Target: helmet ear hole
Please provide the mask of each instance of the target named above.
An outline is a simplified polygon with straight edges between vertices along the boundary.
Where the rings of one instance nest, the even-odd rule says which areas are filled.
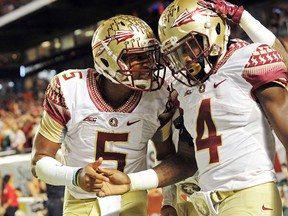
[[[221,32],[221,27],[219,22],[218,25],[217,23],[215,30],[216,28],[216,32],[219,36]]]
[[[106,59],[102,58],[101,57],[101,62],[106,66],[104,67],[109,67],[109,63]]]

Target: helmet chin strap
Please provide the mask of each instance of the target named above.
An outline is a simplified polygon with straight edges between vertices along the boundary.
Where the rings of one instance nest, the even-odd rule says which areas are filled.
[[[204,25],[206,33],[204,34],[209,35],[209,33],[211,26],[210,16],[208,14],[206,17],[206,21]],[[211,67],[206,58],[204,58],[204,71],[206,74],[210,72],[211,68]],[[203,37],[203,42],[204,48],[205,50],[207,46],[208,48],[208,42],[206,37]]]
[[[116,77],[117,73],[118,72],[114,71],[114,76],[111,76],[110,73],[109,73],[101,68],[102,67],[98,67],[96,68],[100,69],[101,74],[102,74],[111,81],[116,84],[120,84],[119,80],[118,82]],[[100,41],[103,47],[107,53],[107,55],[109,55],[115,62],[116,64],[117,62],[117,58],[116,56],[113,52],[107,45],[105,42],[105,41],[102,40]]]
[[[206,74],[209,73],[212,68],[211,67],[207,59],[208,58],[203,58],[204,65],[204,69],[203,69]],[[204,48],[208,46],[207,38],[203,37],[203,40]]]
[[[134,86],[132,84],[132,79],[130,76],[128,77],[129,81],[124,81],[120,83],[122,83],[129,86],[138,88],[141,89],[145,89],[145,90],[150,88],[151,82],[151,80],[134,80]],[[140,88],[136,86],[143,86],[146,88]]]
[[[113,52],[102,39],[101,41],[100,41],[102,45],[107,53],[107,55],[108,55],[116,62],[117,62],[117,58]],[[116,72],[114,72],[114,76],[112,76],[107,72],[104,70],[103,73],[103,75],[114,83],[116,84],[120,84],[118,83],[120,82],[116,81],[115,76],[116,76]]]
[[[102,39],[101,41],[100,41],[102,45],[106,51],[109,56],[116,62],[117,62],[117,58],[113,52]]]
[[[102,74],[108,79],[114,83],[116,84],[120,84],[118,81],[111,76],[110,75],[108,72],[103,72]]]
[[[118,84],[120,83],[118,82],[110,76],[110,74],[104,70],[99,66],[95,63],[94,66],[98,73],[102,74],[102,75],[112,81],[113,83]]]
[[[210,66],[205,59],[205,64],[204,71],[206,74],[210,72],[212,68]]]
[[[225,34],[224,43],[223,50],[221,50],[221,56],[219,56],[219,60],[217,61],[219,61],[225,56],[227,49],[227,45],[229,41],[230,33],[230,27],[231,26],[227,25],[225,30]]]

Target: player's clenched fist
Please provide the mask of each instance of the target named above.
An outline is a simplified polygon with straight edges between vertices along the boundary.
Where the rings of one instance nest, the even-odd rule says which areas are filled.
[[[234,23],[239,24],[242,14],[244,10],[243,6],[238,6],[234,4],[232,4],[224,0],[199,0],[198,3],[198,4],[202,6],[210,9],[215,12],[221,16],[226,18],[226,17],[234,22]]]

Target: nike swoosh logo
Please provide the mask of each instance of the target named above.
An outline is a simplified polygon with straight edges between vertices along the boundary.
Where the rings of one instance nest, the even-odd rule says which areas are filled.
[[[141,120],[137,120],[135,121],[130,122],[130,121],[127,122],[127,126],[129,126],[136,123],[140,121]]]
[[[270,208],[264,206],[264,203],[262,206],[262,210],[274,210]]]
[[[214,85],[214,88],[216,88],[225,81],[227,80],[225,79],[217,83],[215,81]]]

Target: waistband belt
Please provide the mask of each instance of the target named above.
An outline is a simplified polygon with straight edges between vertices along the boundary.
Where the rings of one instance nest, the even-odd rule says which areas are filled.
[[[213,192],[210,194],[213,205],[215,205],[223,201],[230,196],[236,193],[238,191],[236,190],[232,191],[219,191]]]

